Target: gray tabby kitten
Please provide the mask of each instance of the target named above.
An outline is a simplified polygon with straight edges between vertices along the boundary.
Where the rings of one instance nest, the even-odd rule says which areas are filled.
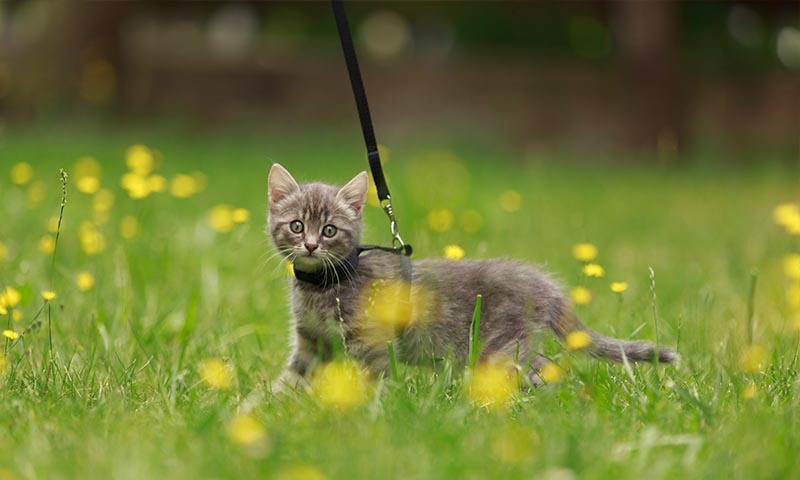
[[[389,367],[387,341],[392,339],[398,359],[409,363],[429,362],[451,355],[463,363],[468,355],[471,318],[478,293],[483,297],[480,336],[483,345],[482,358],[502,353],[528,368],[528,379],[535,384],[541,383],[536,370],[542,360],[531,349],[531,339],[545,331],[551,331],[563,339],[572,331],[583,330],[592,337],[587,353],[619,362],[624,356],[633,361],[675,362],[678,358],[677,352],[645,342],[618,340],[601,335],[578,321],[559,285],[534,266],[506,260],[458,261],[431,259],[413,262],[409,284],[405,281],[402,257],[394,253],[375,250],[358,255],[362,224],[362,213],[368,189],[368,175],[363,171],[341,188],[321,183],[298,184],[288,171],[275,163],[269,173],[269,207],[268,230],[279,253],[294,264],[295,277],[291,282],[291,305],[293,316],[291,331],[292,350],[285,369],[273,388],[293,387],[308,376],[318,359],[324,361],[332,356],[335,341],[341,339],[347,352],[375,373],[385,372]]]

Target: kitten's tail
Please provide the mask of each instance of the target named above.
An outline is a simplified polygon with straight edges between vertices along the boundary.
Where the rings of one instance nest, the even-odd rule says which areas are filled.
[[[681,358],[678,353],[669,348],[657,346],[651,342],[641,341],[626,341],[605,336],[591,329],[585,325],[573,314],[567,313],[554,321],[551,326],[557,335],[564,341],[571,332],[580,331],[586,331],[591,336],[591,343],[586,348],[586,352],[593,356],[619,362],[623,362],[623,356],[630,361],[653,362],[657,359],[659,363],[675,363]]]

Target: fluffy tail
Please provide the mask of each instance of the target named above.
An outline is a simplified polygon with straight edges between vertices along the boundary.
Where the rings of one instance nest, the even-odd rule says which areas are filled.
[[[575,315],[567,314],[554,321],[551,326],[556,334],[563,340],[572,332],[579,331],[586,331],[591,336],[591,344],[587,346],[585,351],[593,356],[619,362],[623,362],[623,355],[630,361],[653,362],[657,359],[661,363],[673,363],[679,360],[680,356],[672,349],[657,346],[652,343],[644,341],[631,341],[621,340],[605,336],[589,328],[579,321]]]

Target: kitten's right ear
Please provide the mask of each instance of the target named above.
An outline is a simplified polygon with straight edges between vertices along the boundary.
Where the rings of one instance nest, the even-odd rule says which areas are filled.
[[[272,205],[279,202],[290,194],[299,190],[299,185],[288,171],[278,163],[274,163],[270,170],[268,180],[268,189],[269,203]]]

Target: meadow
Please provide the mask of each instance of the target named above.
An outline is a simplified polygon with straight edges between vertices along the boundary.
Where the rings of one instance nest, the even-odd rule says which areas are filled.
[[[0,315],[4,331],[0,378],[0,479],[57,478],[244,478],[319,479],[372,478],[651,478],[796,478],[800,473],[800,412],[797,356],[800,343],[800,196],[797,167],[766,151],[743,155],[736,164],[711,153],[695,153],[678,167],[666,167],[654,159],[606,164],[586,161],[577,154],[532,151],[524,156],[497,148],[498,142],[463,139],[388,144],[386,168],[404,238],[415,246],[415,257],[486,258],[504,256],[540,264],[567,285],[585,324],[611,336],[653,340],[677,348],[683,359],[679,365],[626,365],[594,361],[550,338],[543,345],[554,366],[547,385],[529,392],[515,388],[495,403],[476,401],[471,378],[458,369],[399,368],[399,378],[369,379],[345,368],[326,380],[337,390],[329,395],[317,389],[291,397],[272,397],[268,384],[279,374],[287,353],[289,268],[276,258],[265,233],[267,171],[272,162],[281,162],[299,179],[342,183],[367,166],[357,132],[321,130],[312,136],[300,132],[227,130],[199,133],[177,127],[6,128],[0,137]],[[372,204],[366,210],[367,243],[389,242],[384,214]],[[61,167],[67,174],[62,217]]]

